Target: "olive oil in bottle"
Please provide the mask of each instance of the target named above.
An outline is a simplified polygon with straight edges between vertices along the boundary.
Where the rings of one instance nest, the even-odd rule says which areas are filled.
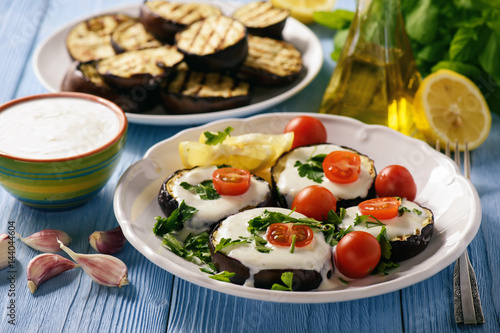
[[[338,63],[323,97],[319,112],[353,117],[366,123],[386,125],[407,135],[419,136],[415,129],[413,117],[413,97],[419,85],[421,78],[415,63],[404,27],[398,0],[359,0],[355,17]]]

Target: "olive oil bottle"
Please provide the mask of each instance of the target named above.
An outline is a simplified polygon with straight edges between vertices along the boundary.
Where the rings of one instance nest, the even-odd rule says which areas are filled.
[[[421,78],[414,60],[406,33],[401,13],[399,0],[358,0],[356,13],[340,58],[324,95],[319,112],[353,117],[366,123],[386,125],[405,134],[419,137],[414,124],[412,103],[414,95],[419,86]]]

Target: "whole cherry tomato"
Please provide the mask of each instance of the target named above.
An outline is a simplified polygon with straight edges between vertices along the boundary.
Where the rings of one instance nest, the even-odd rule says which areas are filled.
[[[381,248],[379,243],[373,235],[364,231],[353,231],[343,237],[336,246],[334,253],[334,263],[336,268],[345,276],[349,278],[357,279],[365,277],[374,270],[381,258]]]
[[[249,189],[251,180],[251,175],[249,171],[241,169],[236,168],[224,167],[225,168],[220,168],[214,171],[212,177],[213,185],[215,189],[219,194],[224,195],[240,195],[244,193]]]
[[[298,225],[291,223],[274,223],[268,227],[266,235],[267,239],[271,244],[279,246],[290,246],[293,241],[293,236],[295,236],[295,247],[303,247],[311,243],[314,237],[314,233],[310,227],[305,225]]]
[[[390,219],[398,216],[398,210],[401,202],[398,198],[394,197],[385,197],[381,198],[378,198],[366,200],[357,205],[362,215],[371,215],[378,219]]]
[[[303,189],[294,197],[291,208],[297,212],[319,221],[323,221],[327,216],[329,211],[331,210],[335,211],[337,201],[334,195],[326,188],[320,185],[311,185]]]
[[[361,161],[359,155],[355,153],[347,151],[334,151],[327,155],[323,161],[323,170],[327,178],[332,182],[345,184],[346,183],[351,183],[357,180],[359,176],[360,171]]]
[[[294,140],[292,145],[292,149],[296,147],[305,145],[327,143],[327,133],[325,127],[321,121],[311,116],[298,116],[289,121],[285,128],[284,132],[294,132]]]
[[[417,191],[417,186],[410,172],[404,167],[400,165],[390,165],[381,170],[378,174],[375,181],[375,187],[378,197],[385,197],[394,196],[403,197],[411,201],[415,199]]]

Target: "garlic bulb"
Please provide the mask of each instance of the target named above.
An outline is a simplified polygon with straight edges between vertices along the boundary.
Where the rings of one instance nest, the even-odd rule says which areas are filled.
[[[67,245],[71,242],[71,238],[68,234],[63,231],[54,229],[45,229],[31,235],[23,239],[20,235],[16,235],[21,239],[22,242],[36,250],[46,253],[50,253],[59,252],[60,248],[58,240],[63,242],[63,244]]]
[[[82,267],[87,274],[97,283],[105,286],[114,287],[120,287],[129,284],[127,273],[128,273],[127,266],[119,259],[110,255],[102,254],[82,254],[76,253],[59,241],[60,247],[65,252]]]
[[[66,271],[80,266],[79,265],[59,255],[50,253],[44,253],[35,257],[28,263],[27,270],[28,287],[33,294],[41,284],[46,281]]]
[[[9,235],[6,233],[2,233],[4,234],[0,234],[0,270],[7,267],[9,264],[9,249],[10,243],[13,243],[10,239]]]
[[[119,251],[123,248],[126,243],[126,239],[122,231],[120,226],[106,231],[96,231],[92,233],[89,237],[89,242],[92,247],[98,252],[104,254],[113,254]]]

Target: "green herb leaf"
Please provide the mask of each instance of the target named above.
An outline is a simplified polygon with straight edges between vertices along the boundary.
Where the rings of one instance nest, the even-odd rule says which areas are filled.
[[[311,180],[317,183],[321,183],[323,179],[324,174],[322,165],[323,161],[327,155],[325,154],[321,154],[310,157],[305,164],[297,160],[293,166],[298,168],[298,172],[300,177],[306,177]]]
[[[295,248],[296,241],[296,237],[295,233],[292,237],[292,241],[290,251],[290,253],[292,253],[293,255]]]
[[[398,216],[402,216],[405,212],[411,212],[407,207],[403,206],[399,206],[398,209]]]
[[[231,127],[227,127],[223,132],[219,131],[218,130],[217,134],[213,134],[213,133],[208,131],[204,132],[204,134],[206,138],[205,144],[210,145],[216,145],[222,143],[230,134],[234,129]]]
[[[209,278],[220,281],[225,282],[231,282],[230,279],[231,277],[235,276],[235,273],[233,272],[224,271],[217,274],[211,275],[209,275]]]
[[[217,245],[214,250],[214,252],[217,252],[223,248],[234,245],[240,243],[249,243],[251,242],[247,239],[241,239],[231,240],[230,238],[226,239],[227,238],[221,238],[220,242]]]
[[[414,208],[413,210],[412,208],[412,212],[417,215],[420,216],[422,213],[422,211],[421,211],[416,208]]]
[[[339,210],[339,214],[336,214],[335,211],[331,210],[328,213],[327,218],[325,221],[325,223],[330,224],[337,225],[341,224],[346,214],[346,212],[345,208],[341,207]]]
[[[201,267],[200,270],[201,271],[205,273],[210,274],[212,275],[217,274],[217,271],[214,264],[211,262],[204,267]]]
[[[211,263],[211,258],[210,251],[208,245],[209,240],[209,236],[207,232],[203,232],[198,234],[194,235],[190,233],[186,238],[183,243],[178,240],[172,233],[165,234],[163,237],[163,241],[162,245],[169,249],[175,254],[189,261],[197,264],[204,263]]]
[[[198,209],[186,205],[184,201],[182,201],[178,208],[173,211],[169,217],[165,218],[159,216],[155,217],[156,222],[154,226],[153,231],[155,235],[162,236],[175,230],[178,230],[182,228],[183,224],[186,220],[190,219],[197,210]]]
[[[189,191],[199,194],[200,198],[203,200],[215,200],[220,198],[220,194],[216,191],[213,185],[213,181],[211,180],[206,180],[197,185],[192,185],[186,182],[184,182],[180,183],[180,186]]]
[[[346,280],[340,277],[339,278],[340,282],[346,285],[349,285],[349,281]]]
[[[314,12],[313,17],[315,21],[319,24],[332,29],[336,30],[340,30],[348,28],[354,18],[354,12],[342,9],[338,9],[333,11],[318,11]]]
[[[282,281],[284,285],[278,284],[276,283],[272,285],[271,289],[273,290],[292,291],[293,291],[292,287],[293,281],[293,272],[283,272],[281,276],[281,281]]]
[[[385,226],[383,226],[377,238],[377,239],[381,247],[381,258],[378,264],[371,274],[375,274],[379,273],[388,274],[389,270],[399,267],[399,264],[395,263],[390,260],[391,252],[392,247],[387,236],[387,231]]]

